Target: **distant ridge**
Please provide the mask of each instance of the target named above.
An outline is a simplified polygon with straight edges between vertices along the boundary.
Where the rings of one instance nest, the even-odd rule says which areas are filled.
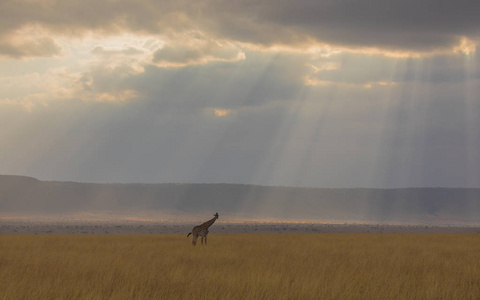
[[[0,213],[29,214],[55,214],[104,211],[113,212],[136,212],[143,211],[163,213],[192,214],[218,212],[241,219],[256,219],[322,222],[356,222],[434,224],[453,224],[478,225],[480,221],[480,189],[466,188],[410,188],[388,189],[352,188],[348,189],[285,187],[273,187],[237,184],[107,184],[49,181],[41,181],[31,177],[22,176],[0,175]]]

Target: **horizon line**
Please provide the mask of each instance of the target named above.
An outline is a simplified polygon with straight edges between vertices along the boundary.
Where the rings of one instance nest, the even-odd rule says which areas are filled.
[[[227,185],[248,186],[261,187],[284,188],[314,189],[360,189],[383,190],[415,189],[480,189],[480,187],[445,186],[417,186],[395,187],[325,187],[284,185],[270,185],[250,183],[220,182],[92,182],[84,181],[64,180],[52,179],[54,180],[41,179],[28,175],[6,174],[0,174],[0,177],[21,177],[36,180],[42,182],[49,182],[72,183],[85,184],[114,185]]]

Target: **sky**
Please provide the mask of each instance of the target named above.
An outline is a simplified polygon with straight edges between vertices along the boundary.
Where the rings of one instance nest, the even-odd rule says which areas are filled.
[[[347,0],[241,0],[181,1],[143,0],[0,0],[0,174],[25,175],[47,180],[116,183],[228,183],[335,188],[352,187],[392,188],[399,187],[480,187],[480,55],[480,1],[374,0],[365,1]]]

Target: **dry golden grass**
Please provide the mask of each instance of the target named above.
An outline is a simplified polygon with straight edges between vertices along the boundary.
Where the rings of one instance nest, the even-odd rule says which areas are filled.
[[[185,235],[0,235],[0,299],[292,299],[480,299],[480,235],[453,234],[227,234],[212,234],[209,238],[209,245],[193,247]]]

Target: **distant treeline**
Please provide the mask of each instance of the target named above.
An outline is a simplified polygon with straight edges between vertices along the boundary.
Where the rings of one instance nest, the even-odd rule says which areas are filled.
[[[291,220],[322,221],[341,220],[381,222],[422,222],[465,223],[480,222],[480,189],[452,188],[413,188],[391,189],[371,189],[365,188],[335,189],[287,187],[274,187],[234,184],[100,184],[50,181],[42,181],[28,177],[2,175],[0,179],[0,211],[16,213],[43,213],[84,212],[101,210],[170,211],[176,211],[188,213],[209,212],[218,212],[253,218],[269,218]]]

